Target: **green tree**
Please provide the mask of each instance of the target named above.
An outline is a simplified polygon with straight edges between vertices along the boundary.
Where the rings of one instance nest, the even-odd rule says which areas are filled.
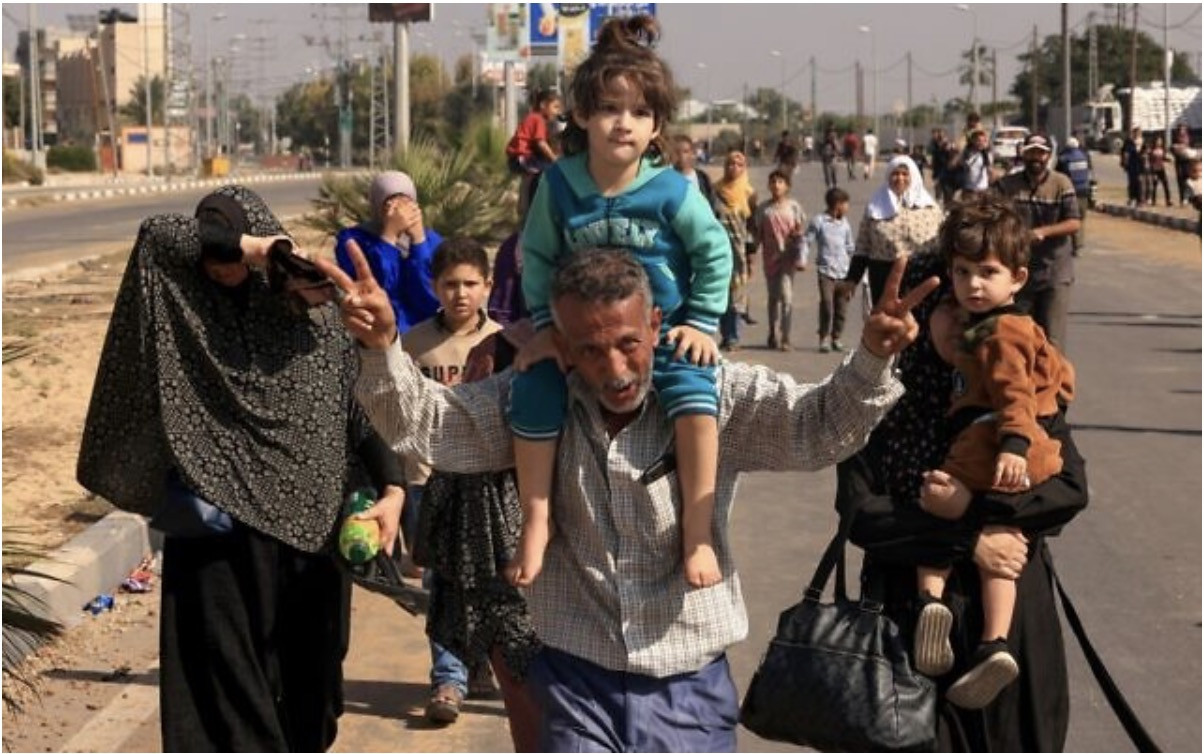
[[[981,104],[989,96],[995,73],[993,63],[994,59],[989,48],[985,45],[979,45],[978,50],[977,66],[978,70],[977,87],[978,100]],[[974,49],[962,52],[962,61],[959,65],[959,83],[967,87],[967,101],[972,103],[974,99],[971,95],[974,78]]]
[[[469,128],[469,124],[478,118],[489,115],[492,111],[492,94],[487,86],[482,85],[478,82],[474,84],[474,74],[471,56],[463,56],[456,62],[454,87],[448,92],[444,102],[444,114],[450,132],[454,135],[462,134]]]
[[[526,81],[527,92],[533,97],[535,92],[555,89],[560,91],[560,84],[558,70],[554,64],[541,63],[528,66]]]
[[[19,125],[21,111],[20,94],[20,83],[17,76],[3,76],[3,113],[4,125],[8,127],[15,127]]]
[[[118,112],[124,122],[133,125],[146,125],[146,77],[139,77],[129,91],[131,99],[119,108]],[[156,76],[151,79],[150,91],[152,102],[152,124],[158,126],[163,125],[165,108],[164,83],[162,77]]]
[[[328,78],[294,84],[279,96],[276,104],[278,136],[290,138],[295,148],[323,149],[327,138],[337,144],[337,110],[334,103],[334,82]]]
[[[1062,98],[1062,41],[1060,35],[1050,35],[1043,40],[1035,57],[1030,51],[1017,56],[1024,67],[1008,91],[1018,99],[1025,122],[1031,122],[1033,110],[1031,65],[1035,58],[1037,65],[1038,98],[1043,101],[1060,103]],[[1095,26],[1097,38],[1099,82],[1120,87],[1130,85],[1130,66],[1133,40],[1132,29],[1100,24]],[[1089,45],[1088,31],[1084,30],[1082,35],[1071,35],[1071,101],[1076,104],[1085,102],[1097,93],[1088,91]],[[1161,79],[1163,75],[1163,48],[1144,32],[1139,30],[1137,38],[1136,79],[1138,84]],[[1184,53],[1175,53],[1171,73],[1172,83],[1198,82]]]
[[[245,143],[251,142],[256,144],[257,148],[263,147],[258,144],[258,134],[259,112],[248,94],[240,93],[229,98],[228,105],[230,111],[233,115],[233,126],[231,136],[233,138],[237,137],[240,142]]]

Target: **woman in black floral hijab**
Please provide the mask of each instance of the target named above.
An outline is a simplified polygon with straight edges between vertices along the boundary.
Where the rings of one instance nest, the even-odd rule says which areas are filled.
[[[924,513],[918,504],[921,474],[940,466],[952,438],[946,426],[954,370],[937,356],[929,337],[929,319],[949,286],[946,279],[937,295],[929,296],[913,311],[922,333],[899,360],[900,377],[908,391],[875,430],[864,450],[838,466],[837,508],[842,516],[854,516],[850,540],[867,551],[862,576],[883,588],[887,612],[902,630],[909,647],[915,618],[916,565],[954,566],[946,595],[955,616],[952,641],[958,664],[937,682],[941,690],[966,670],[981,630],[979,567],[1017,580],[1017,605],[1008,644],[1021,665],[1021,676],[983,710],[963,710],[946,703],[939,706],[937,729],[942,751],[1062,751],[1068,725],[1069,695],[1065,656],[1049,575],[1050,560],[1043,536],[1053,535],[1088,503],[1085,467],[1062,416],[1047,431],[1063,443],[1063,473],[1024,493],[978,495],[963,519],[949,522]],[[904,290],[929,276],[946,272],[938,252],[911,257]]]
[[[160,680],[162,737],[165,751],[322,751],[333,742],[341,708],[341,665],[348,641],[350,586],[346,571],[337,564],[331,546],[345,492],[362,478],[365,465],[398,520],[404,476],[395,458],[373,432],[350,397],[357,362],[333,304],[299,310],[269,282],[265,269],[270,245],[284,237],[282,227],[257,194],[230,185],[203,199],[195,217],[160,214],[143,222],[114,306],[87,418],[77,471],[81,484],[123,509],[147,515],[165,534],[162,590]]]

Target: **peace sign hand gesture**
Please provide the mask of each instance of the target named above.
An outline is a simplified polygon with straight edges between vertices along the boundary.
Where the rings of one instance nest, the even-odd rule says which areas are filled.
[[[316,264],[335,284],[343,321],[348,330],[364,347],[382,350],[388,348],[397,337],[396,319],[387,293],[375,280],[370,267],[359,246],[354,240],[347,240],[346,248],[354,266],[356,275],[355,280],[348,276],[339,267],[328,260],[315,260]]]
[[[883,294],[863,327],[862,344],[871,353],[881,358],[887,358],[899,353],[916,339],[920,327],[910,311],[922,300],[939,287],[940,281],[936,276],[930,277],[911,290],[905,297],[900,298],[900,286],[907,263],[907,256],[902,256],[895,261],[887,280]]]

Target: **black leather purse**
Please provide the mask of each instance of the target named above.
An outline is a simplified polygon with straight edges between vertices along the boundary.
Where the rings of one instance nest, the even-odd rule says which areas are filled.
[[[863,584],[861,599],[852,602],[846,594],[844,551],[849,525],[842,521],[841,529],[828,546],[802,601],[780,614],[778,628],[743,700],[739,721],[758,736],[825,751],[929,751],[935,748],[937,691],[934,682],[914,671],[900,630],[883,612],[882,602],[873,601],[872,588]],[[837,572],[834,603],[821,603],[822,594],[834,567]]]

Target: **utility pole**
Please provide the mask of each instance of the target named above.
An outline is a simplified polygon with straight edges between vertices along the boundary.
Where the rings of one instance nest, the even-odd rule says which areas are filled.
[[[749,141],[748,136],[748,86],[746,82],[743,86],[742,109],[742,130],[741,134],[742,140],[741,151],[747,154]]]
[[[1068,3],[1061,3],[1062,67],[1062,139],[1061,143],[1065,144],[1066,139],[1072,135],[1072,94],[1073,82],[1071,76],[1071,57],[1069,23],[1069,7]]]
[[[1163,46],[1164,68],[1164,148],[1169,151],[1171,143],[1170,100],[1170,92],[1173,55],[1169,45],[1169,28],[1167,4],[1163,2]]]
[[[515,81],[515,67],[513,61],[508,60],[503,63],[504,87],[505,133],[513,133],[517,127],[517,89]],[[566,91],[562,85],[561,91]]]
[[[860,129],[864,118],[864,84],[863,69],[859,59],[855,63],[855,78],[856,124],[855,128]]]
[[[817,136],[820,134],[819,127],[819,113],[817,107],[817,74],[816,61],[813,54],[810,58],[811,80],[811,87],[810,96],[812,120],[812,133]]]
[[[909,147],[915,145],[914,120],[912,82],[912,53],[908,49],[907,56],[907,109],[908,131],[908,141]]]
[[[172,57],[173,51],[172,18],[171,3],[163,3],[163,22],[164,100],[163,104],[164,112],[163,126],[164,130],[164,174],[166,182],[170,183],[171,179],[172,167],[170,141],[170,122],[171,100],[173,96],[173,82],[174,74]]]
[[[42,127],[40,65],[40,35],[37,27],[36,14],[36,4],[31,3],[28,7],[28,31],[29,49],[28,53],[30,84],[30,111],[32,163],[35,167],[42,167],[41,151],[42,135]]]
[[[153,106],[150,70],[149,31],[149,17],[144,7],[140,21],[143,31],[142,54],[143,71],[144,75],[146,135],[147,177],[153,177],[153,141],[152,137],[153,121]]]
[[[395,86],[394,121],[396,125],[396,137],[393,143],[394,149],[403,151],[408,150],[411,129],[410,116],[409,67],[409,22],[394,22],[394,64]]]
[[[1095,11],[1088,13],[1089,58],[1088,75],[1088,98],[1093,101],[1097,96],[1099,86],[1098,73],[1098,38],[1095,20]]]
[[[1139,5],[1134,3],[1132,18],[1131,52],[1130,63],[1130,88],[1135,89],[1137,85],[1137,64]]]
[[[1038,81],[1040,73],[1040,67],[1038,55],[1038,27],[1034,23],[1033,30],[1031,52],[1031,74],[1030,78],[1031,88],[1031,119],[1030,130],[1034,132],[1038,131],[1039,109],[1039,90]]]
[[[999,125],[998,69],[997,48],[992,48],[991,55],[992,102],[992,123],[994,129],[998,129]]]

